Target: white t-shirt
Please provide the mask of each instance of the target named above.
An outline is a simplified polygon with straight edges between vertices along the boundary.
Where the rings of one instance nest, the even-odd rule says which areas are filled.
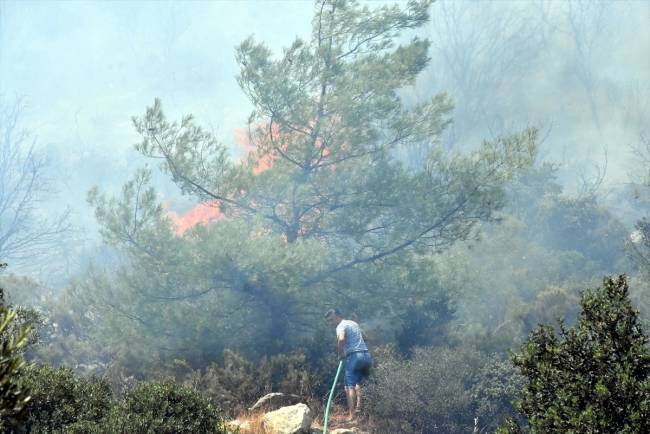
[[[344,352],[346,357],[352,352],[359,351],[367,351],[367,347],[363,339],[360,327],[356,322],[349,320],[342,320],[336,328],[336,332],[337,336],[344,332],[345,338]]]

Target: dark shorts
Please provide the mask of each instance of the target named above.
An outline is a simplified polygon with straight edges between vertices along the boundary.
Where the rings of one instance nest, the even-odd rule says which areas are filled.
[[[367,352],[354,352],[346,355],[346,367],[344,381],[345,387],[353,387],[358,384],[362,383],[364,379],[368,377],[370,369],[372,365],[372,360],[370,354]]]

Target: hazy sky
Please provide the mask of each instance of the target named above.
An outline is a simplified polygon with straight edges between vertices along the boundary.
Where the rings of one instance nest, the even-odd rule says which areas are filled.
[[[278,2],[262,2],[220,1],[216,2],[78,1],[2,1],[1,85],[5,100],[14,92],[28,96],[30,106],[25,119],[33,128],[42,143],[57,143],[78,151],[100,149],[107,153],[130,151],[135,138],[129,117],[140,113],[158,97],[164,101],[170,116],[192,111],[200,118],[214,122],[221,134],[232,136],[234,125],[241,126],[250,109],[234,78],[237,68],[234,58],[234,46],[252,33],[273,47],[280,47],[299,33],[309,35],[312,3],[308,1]]]
[[[23,120],[32,129],[42,145],[54,144],[69,153],[68,158],[82,158],[84,153],[93,152],[113,159],[119,156],[123,166],[136,156],[130,145],[137,140],[130,123],[130,116],[142,114],[157,96],[163,100],[170,118],[191,112],[218,131],[219,138],[227,143],[234,143],[234,129],[242,127],[251,108],[235,82],[234,46],[252,33],[277,52],[297,35],[309,38],[313,1],[124,1],[3,1],[1,6],[2,22],[0,53],[0,86],[5,104],[15,94],[25,95],[29,105]],[[637,80],[642,88],[650,81],[650,23],[649,1],[618,2],[620,15],[601,32],[610,40],[596,40],[594,62],[604,80]],[[546,111],[555,111],[547,86],[563,68],[567,69],[566,59],[558,58],[543,65],[547,75],[534,71],[538,83],[527,83],[526,91],[537,94],[533,101]],[[465,2],[447,2],[433,4],[434,25],[445,26],[444,13]],[[507,1],[493,3],[495,7],[515,10],[536,2]],[[438,90],[436,86],[422,86],[419,93],[431,94],[422,87]],[[431,27],[423,34],[436,37],[436,32]],[[554,38],[548,44],[563,44],[562,39]],[[570,27],[557,24],[558,30],[569,31]],[[567,77],[566,83],[573,87],[575,81]],[[438,40],[434,45],[439,47],[447,41]],[[565,55],[571,53],[571,48],[565,47]],[[368,2],[375,5],[386,2]],[[479,19],[468,14],[469,19]]]

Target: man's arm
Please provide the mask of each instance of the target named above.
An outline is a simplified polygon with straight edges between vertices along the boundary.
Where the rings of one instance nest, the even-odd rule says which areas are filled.
[[[364,333],[366,332],[361,331],[362,339],[363,337],[364,342],[369,342],[370,340],[370,338]]]
[[[344,357],[345,336],[345,333],[341,333],[337,336],[338,340],[338,358],[341,359]]]

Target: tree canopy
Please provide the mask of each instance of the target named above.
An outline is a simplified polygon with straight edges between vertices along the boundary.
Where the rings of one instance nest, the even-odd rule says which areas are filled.
[[[412,84],[428,64],[429,41],[415,36],[400,44],[402,31],[422,27],[429,18],[430,1],[411,1],[405,6],[384,6],[373,9],[353,1],[316,1],[311,39],[298,38],[278,56],[250,37],[237,46],[238,83],[255,108],[248,121],[249,152],[240,162],[189,114],[176,123],[168,121],[158,98],[142,117],[133,117],[134,128],[144,137],[136,147],[143,155],[161,160],[160,167],[182,190],[204,204],[219,208],[227,217],[208,227],[197,226],[182,236],[174,234],[173,226],[148,184],[149,170],[140,171],[124,189],[121,198],[112,198],[96,189],[88,194],[106,240],[130,255],[129,264],[109,278],[94,267],[74,288],[94,306],[116,314],[105,322],[123,330],[127,324],[153,332],[160,348],[177,349],[209,344],[213,350],[232,341],[254,345],[259,352],[277,350],[299,334],[289,332],[312,329],[314,316],[328,305],[365,313],[405,314],[409,306],[437,300],[441,306],[450,301],[458,288],[451,265],[440,265],[436,255],[455,243],[475,239],[479,222],[490,220],[505,203],[504,184],[528,169],[536,154],[536,128],[484,142],[469,152],[444,151],[439,135],[450,121],[451,101],[445,93],[434,96],[424,104],[405,106],[399,91]],[[397,156],[399,149],[428,142],[434,150],[423,158],[419,167],[407,167]]]

